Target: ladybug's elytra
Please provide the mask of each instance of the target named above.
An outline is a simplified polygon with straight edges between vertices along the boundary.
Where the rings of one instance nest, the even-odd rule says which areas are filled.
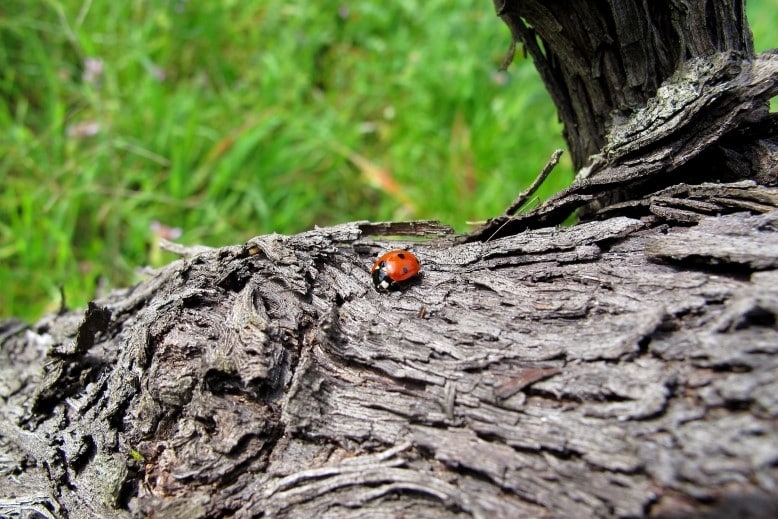
[[[392,250],[378,258],[371,270],[372,280],[377,291],[387,291],[393,288],[399,283],[409,280],[418,274],[420,270],[420,264],[415,255],[406,250]]]

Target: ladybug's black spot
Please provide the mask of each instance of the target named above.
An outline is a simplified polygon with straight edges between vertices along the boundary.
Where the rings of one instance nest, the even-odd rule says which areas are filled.
[[[406,257],[404,253],[398,253],[397,257],[398,256],[401,259],[405,259],[405,257]]]
[[[402,270],[403,274],[406,274],[408,272],[408,268],[407,267],[403,267]]]

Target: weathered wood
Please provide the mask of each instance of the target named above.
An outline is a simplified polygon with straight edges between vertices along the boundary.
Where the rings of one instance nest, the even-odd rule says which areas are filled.
[[[88,309],[52,316],[23,329],[15,322],[2,327],[0,465],[4,478],[0,515],[58,517],[325,517],[389,516],[444,517],[600,517],[681,514],[710,507],[755,507],[763,515],[775,509],[778,484],[778,289],[774,251],[778,245],[778,212],[757,216],[705,217],[697,227],[669,232],[623,216],[563,229],[546,228],[484,243],[408,243],[423,262],[424,278],[402,291],[379,295],[371,286],[368,268],[378,251],[398,245],[362,240],[361,223],[320,229],[294,236],[260,236],[241,246],[203,250],[163,268],[135,287],[111,293]]]
[[[741,0],[720,0],[713,2],[698,0],[647,1],[633,0],[579,0],[573,5],[564,1],[530,0],[493,0],[497,12],[533,60],[557,108],[565,129],[564,135],[570,150],[575,168],[580,169],[588,165],[590,156],[599,153],[606,146],[608,129],[621,119],[629,117],[655,95],[660,85],[674,74],[687,59],[708,57],[720,52],[737,52],[747,62],[753,55],[753,44],[745,13],[745,2]]]
[[[691,229],[675,229],[647,243],[646,251],[649,257],[686,264],[696,262],[711,266],[725,266],[731,269],[740,267],[748,271],[778,269],[778,241],[772,242],[753,238],[764,229],[774,230],[778,229],[778,222],[775,211],[759,217],[729,216],[716,219],[702,219],[699,225]]]
[[[532,211],[514,216],[499,216],[470,234],[471,241],[510,235],[526,229],[559,224],[581,207],[590,205],[590,213],[619,212],[623,202],[634,205],[634,201],[658,196],[662,191],[680,184],[697,184],[707,182],[735,183],[747,179],[765,186],[778,186],[778,116],[766,113],[763,104],[778,92],[778,53],[762,53],[752,61],[743,61],[735,54],[724,53],[691,61],[664,84],[646,106],[610,128],[603,152],[593,157],[588,167],[581,171],[573,184]],[[740,198],[745,203],[753,194],[741,189]],[[755,190],[753,202],[757,203],[761,194]],[[774,201],[763,210],[776,207]]]
[[[0,517],[393,517],[687,517],[692,513],[761,517],[778,516],[778,201],[778,119],[766,112],[767,100],[778,91],[777,54],[754,56],[741,1],[674,0],[661,6],[632,0],[577,3],[520,0],[496,3],[500,14],[533,57],[559,109],[576,167],[586,166],[570,189],[528,214],[495,219],[464,241],[436,222],[382,223],[359,222],[290,236],[268,235],[226,248],[166,246],[182,257],[132,288],[115,291],[81,311],[59,312],[29,326],[15,321],[0,323]],[[422,259],[424,276],[399,291],[381,295],[372,289],[368,268],[379,251],[408,246]],[[551,228],[584,204],[598,220],[563,229]],[[375,236],[413,236],[417,241],[388,243]]]

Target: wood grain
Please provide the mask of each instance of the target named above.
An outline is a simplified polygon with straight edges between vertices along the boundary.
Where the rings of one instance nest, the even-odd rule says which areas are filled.
[[[375,240],[363,245],[359,223],[320,229],[294,236],[267,235],[238,246],[203,250],[159,270],[139,285],[112,293],[86,310],[54,315],[26,328],[10,322],[3,325],[0,442],[5,480],[0,515],[59,517],[350,517],[411,515],[415,517],[618,517],[656,516],[730,506],[772,510],[778,477],[778,355],[778,297],[775,258],[778,212],[757,216],[706,217],[695,227],[669,231],[624,216],[563,229],[545,228],[489,242],[452,245],[449,241],[407,243],[423,262],[424,278],[401,291],[382,295],[373,290],[368,272]],[[79,348],[68,347],[86,333],[94,335]],[[109,314],[105,327],[93,324]]]

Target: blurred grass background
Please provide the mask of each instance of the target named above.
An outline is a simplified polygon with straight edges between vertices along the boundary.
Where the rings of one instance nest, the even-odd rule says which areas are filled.
[[[70,307],[84,305],[102,285],[119,286],[134,282],[138,265],[161,265],[173,258],[158,250],[160,236],[189,244],[228,245],[268,232],[292,233],[351,220],[436,218],[464,232],[469,223],[496,215],[532,180],[555,148],[564,146],[554,109],[530,63],[520,55],[506,73],[497,72],[509,45],[509,34],[488,0],[302,1],[131,0],[114,2],[82,0],[3,0],[0,11],[0,314],[32,319],[59,306],[61,286]],[[759,50],[775,44],[765,40],[778,24],[775,0],[750,1],[749,13]],[[573,176],[567,157],[539,193],[544,198],[568,184]]]

